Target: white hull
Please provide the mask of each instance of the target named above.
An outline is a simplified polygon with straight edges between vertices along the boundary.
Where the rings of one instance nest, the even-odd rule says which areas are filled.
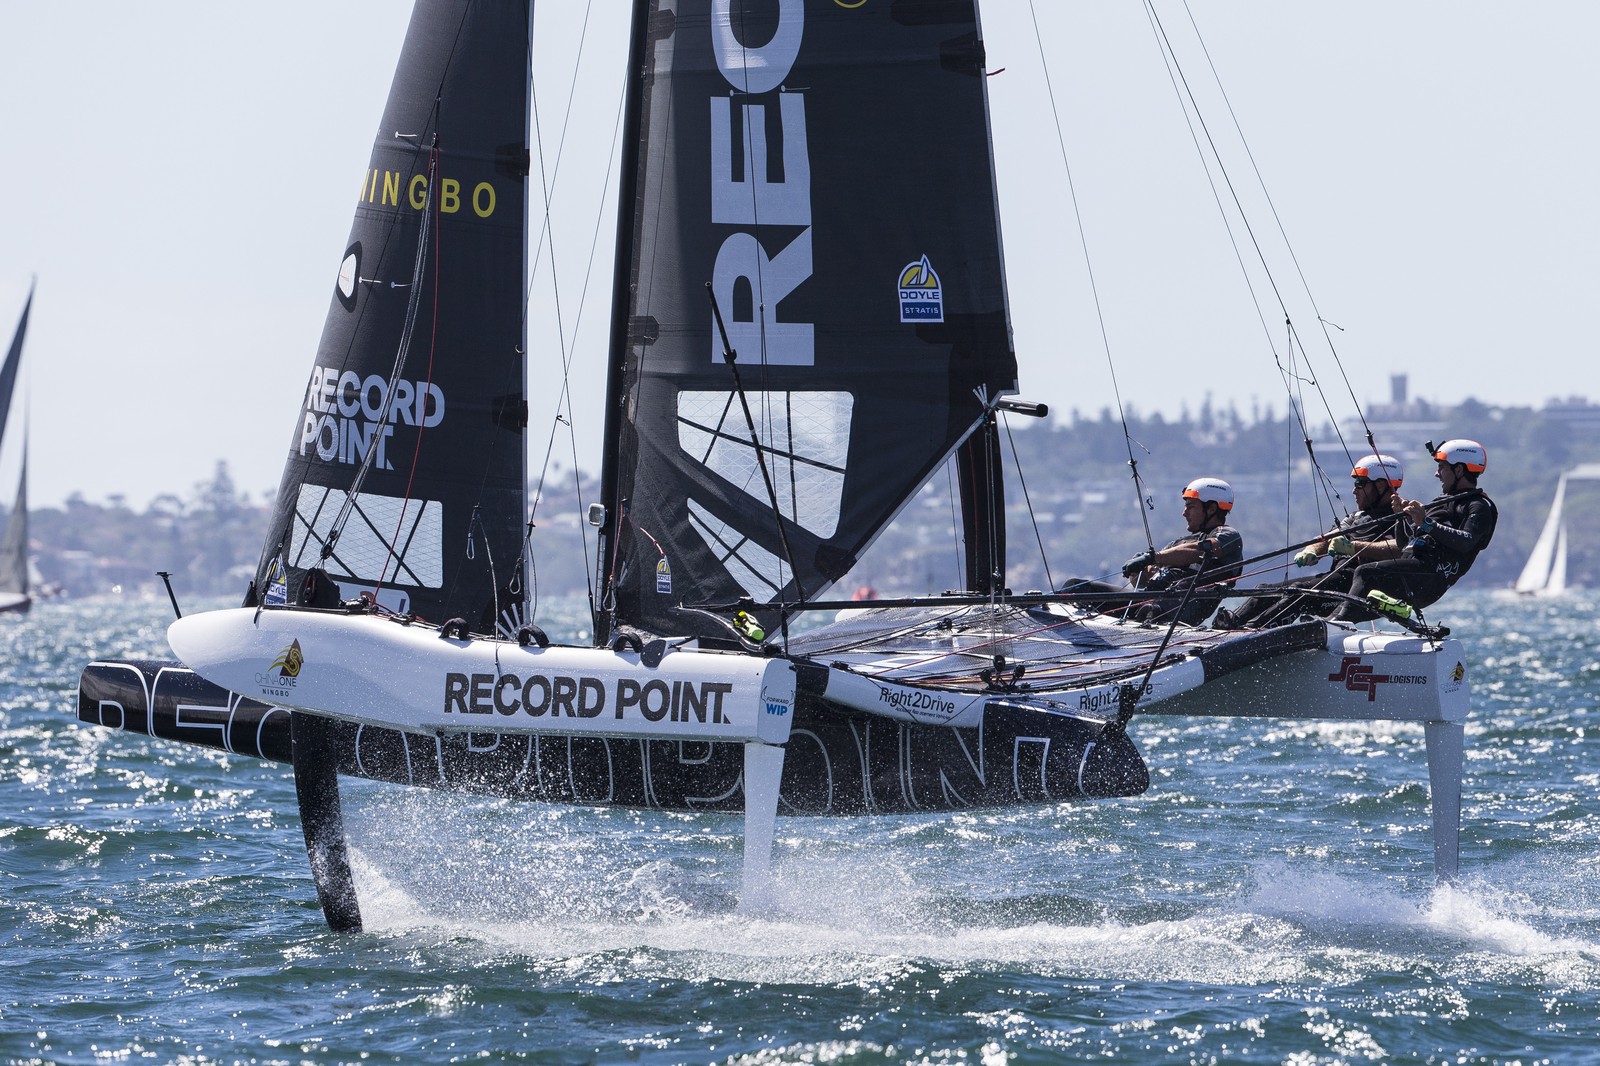
[[[1211,681],[1199,690],[1176,694],[1172,698],[1140,703],[1142,712],[1151,714],[1328,719],[1462,722],[1470,707],[1466,661],[1462,643],[1453,639],[1434,641],[1416,636],[1330,627],[1327,650],[1282,656]]]
[[[302,611],[234,609],[184,617],[169,627],[169,642],[180,659],[199,675],[222,687],[269,703],[351,721],[425,733],[452,731],[567,734],[783,744],[788,738],[795,692],[794,670],[787,661],[744,654],[669,650],[654,668],[644,665],[638,652],[567,646],[521,646],[509,641],[445,639],[436,628],[405,624],[379,617]]]

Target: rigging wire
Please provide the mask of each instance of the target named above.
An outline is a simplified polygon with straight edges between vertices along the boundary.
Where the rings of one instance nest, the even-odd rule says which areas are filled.
[[[785,517],[764,460],[762,439],[771,440],[773,435],[771,393],[767,386],[769,344],[765,282],[765,257],[755,256],[755,276],[750,279],[752,308],[759,330],[756,382],[761,405],[761,432],[758,436],[732,354],[733,349],[724,332],[723,341],[736,392],[750,426],[755,459],[771,501],[775,528],[780,552],[775,552],[777,571],[776,585],[781,589],[787,584],[783,571],[786,564],[794,582],[796,598],[802,601],[807,597],[793,560],[783,525]],[[796,471],[792,449],[787,459],[790,482],[790,521],[799,525]],[[744,174],[751,175],[757,172],[754,139],[746,129],[742,138]],[[742,92],[751,96],[748,48],[742,34],[737,36],[741,52],[740,67],[744,81]],[[759,183],[753,180],[748,182],[752,226],[761,226],[762,219],[758,193]],[[750,473],[741,489],[753,496],[756,477]],[[788,637],[788,622],[786,613],[780,617],[785,645]],[[712,305],[719,329],[723,326],[713,292]],[[752,560],[742,560],[757,573],[761,573],[761,567],[751,565]],[[713,291],[708,280],[707,292]]]
[[[1322,314],[1262,175],[1211,56],[1197,25],[1187,0],[1183,0],[1184,8],[1223,102],[1251,166],[1290,260],[1295,269],[1328,348],[1341,375],[1357,415],[1360,419],[1369,445],[1375,453],[1377,449],[1372,430],[1366,419],[1362,405],[1356,397],[1340,357],[1327,328],[1330,323]],[[1347,458],[1354,459],[1340,433],[1340,442],[1345,448]]]
[[[1234,247],[1247,286],[1257,304],[1258,315],[1265,331],[1265,321],[1237,241],[1233,235],[1233,223],[1224,207],[1221,196],[1211,175],[1211,167],[1214,163],[1223,180],[1238,216],[1239,223],[1243,227],[1273,294],[1274,299],[1283,315],[1290,334],[1289,342],[1291,367],[1285,367],[1276,347],[1272,343],[1268,332],[1268,342],[1290,394],[1291,412],[1300,426],[1302,437],[1314,470],[1319,478],[1330,508],[1337,510],[1329,491],[1329,480],[1316,455],[1313,440],[1305,424],[1303,398],[1298,406],[1294,399],[1294,387],[1290,382],[1300,377],[1292,370],[1294,348],[1298,343],[1301,353],[1309,357],[1299,339],[1282,293],[1259,240],[1240,199],[1238,191],[1218,148],[1174,48],[1152,0],[1145,0],[1144,6],[1175,90],[1178,96],[1195,145],[1212,188],[1213,196]],[[1319,383],[1308,367],[1309,382],[1317,391],[1347,457],[1353,458],[1340,430],[1330,404]],[[1227,109],[1235,124],[1235,130],[1249,157],[1258,182],[1265,195],[1265,184],[1255,163],[1230,104]],[[1289,246],[1287,235],[1274,206],[1271,213],[1279,228],[1280,236],[1285,245]],[[1310,299],[1309,288],[1290,247],[1289,253]],[[1330,351],[1343,374],[1342,364],[1324,328],[1324,337],[1328,340]],[[1228,99],[1213,64],[1211,71],[1223,98]],[[1210,154],[1200,145],[1200,137],[1194,129],[1197,122]],[[1312,299],[1311,304],[1320,322],[1325,322]],[[1196,37],[1200,37],[1198,29],[1186,5]],[[1210,60],[1208,51],[1206,55],[1209,64]]]
[[[1008,418],[1002,417],[1002,421],[1022,492],[1032,528],[1041,554],[1041,560],[1045,570],[1047,589],[1055,589],[1055,584],[1042,538],[1037,516],[1034,510],[1022,466]]]
[[[958,465],[953,456],[944,464],[947,476],[947,496],[950,507],[952,528],[960,532],[951,541],[954,554],[954,564],[953,573],[959,575],[964,564],[964,554],[966,531],[960,517],[959,488],[957,474]],[[933,590],[928,588],[930,595]]]
[[[1103,310],[1089,252],[1089,246],[1066,148],[1060,115],[1045,53],[1034,0],[1029,0],[1029,8],[1058,144],[1063,162],[1069,196],[1082,250],[1103,348],[1111,378],[1114,396],[1123,430],[1129,465],[1149,551],[1155,551],[1148,511],[1154,505],[1146,498],[1133,449],[1133,442],[1122,400]]]
[[[428,149],[428,189],[418,228],[417,244],[401,337],[388,380],[384,402],[374,423],[386,425],[397,391],[396,384],[409,354],[421,301],[430,239],[434,242],[437,257],[437,199],[434,194],[439,164],[438,103],[436,98],[433,115],[434,141]],[[376,436],[366,449],[360,466],[353,476],[319,551],[319,566],[333,555],[338,540],[349,519],[360,491],[375,462],[377,450]],[[404,501],[409,503],[426,422],[426,398],[429,390],[424,387],[420,403],[415,448]],[[380,590],[388,576],[388,570],[399,535],[399,527],[387,543],[388,554],[376,582]],[[431,387],[438,316],[434,313],[426,384]],[[436,312],[438,297],[438,272],[434,270],[434,306]],[[406,508],[403,502],[400,519],[402,523]]]
[[[600,185],[600,205],[594,212],[595,221],[577,306],[570,333],[561,325],[561,308],[553,242],[551,209],[559,179],[566,137],[571,125],[572,106],[577,96],[577,78],[584,54],[593,0],[585,8],[572,69],[566,106],[556,147],[554,167],[547,172],[542,126],[538,119],[538,95],[532,69],[531,43],[529,56],[531,97],[533,102],[535,145],[539,151],[541,184],[544,198],[541,233],[535,244],[535,258],[530,270],[523,309],[526,318],[547,240],[551,251],[551,288],[556,307],[558,344],[561,363],[561,385],[535,486],[526,535],[526,557],[531,560],[531,537],[538,508],[543,499],[559,427],[566,425],[574,488],[579,513],[584,513],[583,486],[576,436],[576,421],[572,406],[572,363],[581,331],[600,233],[606,214],[603,203],[611,185],[627,89],[625,78],[619,96],[605,176]],[[595,601],[595,572],[590,563],[590,543],[586,530],[580,536],[590,603]]]
[[[431,390],[437,349],[437,342],[440,271],[440,242],[442,228],[436,219],[432,231],[434,263],[433,278],[433,308],[430,317],[430,330],[426,385],[422,392],[423,399],[419,401],[417,433],[411,465],[394,534],[388,541],[389,560],[393,558],[395,547],[399,540],[406,513],[411,505],[417,470],[420,464],[421,449],[426,423],[426,397]],[[388,560],[386,560],[376,584],[374,601],[388,576]],[[437,173],[440,150],[436,133],[430,166]],[[359,475],[346,496],[346,509],[353,503],[360,479]],[[430,181],[429,202],[426,206],[438,211],[439,207]],[[427,236],[426,231],[419,236],[419,246],[426,243]],[[368,459],[377,452],[375,443],[368,450]],[[407,322],[407,347],[412,323]],[[395,374],[399,372],[400,364],[396,363]],[[391,383],[391,394],[395,391]]]

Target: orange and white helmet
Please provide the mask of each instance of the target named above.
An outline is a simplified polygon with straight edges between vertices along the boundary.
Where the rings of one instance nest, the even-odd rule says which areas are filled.
[[[1452,464],[1464,464],[1469,472],[1476,474],[1481,473],[1486,469],[1487,461],[1486,451],[1480,443],[1469,439],[1451,439],[1438,446],[1433,452],[1433,457],[1438,461]]]
[[[1184,499],[1194,499],[1203,503],[1207,502],[1214,503],[1224,512],[1231,510],[1235,498],[1234,491],[1229,483],[1221,479],[1208,477],[1193,479],[1184,489],[1182,495]]]
[[[1391,488],[1398,489],[1402,484],[1404,475],[1402,462],[1396,457],[1385,454],[1369,454],[1356,461],[1351,472],[1351,477],[1387,481]]]

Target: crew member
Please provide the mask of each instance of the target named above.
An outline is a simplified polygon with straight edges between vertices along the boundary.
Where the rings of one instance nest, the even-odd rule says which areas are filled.
[[[1362,621],[1376,617],[1379,612],[1408,617],[1411,609],[1432,605],[1469,570],[1477,555],[1490,543],[1497,521],[1497,508],[1477,483],[1487,464],[1486,451],[1478,441],[1451,438],[1439,446],[1429,445],[1442,493],[1427,504],[1396,499],[1394,508],[1404,516],[1410,537],[1398,557],[1360,564],[1356,569],[1349,594],[1364,603],[1345,601],[1334,618],[1347,621]]]
[[[1232,487],[1221,478],[1203,477],[1191,481],[1183,491],[1183,516],[1189,533],[1174,540],[1158,551],[1141,553],[1128,560],[1121,572],[1141,590],[1166,594],[1135,608],[1135,616],[1145,621],[1168,622],[1176,615],[1181,623],[1194,626],[1208,617],[1221,601],[1221,593],[1232,586],[1242,570],[1243,540],[1238,531],[1226,525],[1235,497]],[[1193,591],[1184,602],[1183,591],[1192,587]]]
[[[1263,587],[1260,595],[1254,596],[1236,608],[1219,610],[1215,624],[1220,628],[1251,628],[1284,623],[1299,617],[1329,617],[1341,607],[1341,598],[1313,596],[1302,590],[1348,593],[1358,564],[1399,557],[1404,543],[1399,530],[1400,519],[1392,506],[1404,477],[1402,461],[1388,454],[1371,454],[1358,459],[1352,468],[1353,494],[1358,510],[1344,518],[1318,540],[1295,555],[1294,562],[1301,567],[1315,566],[1324,556],[1334,558],[1333,568],[1325,574]]]

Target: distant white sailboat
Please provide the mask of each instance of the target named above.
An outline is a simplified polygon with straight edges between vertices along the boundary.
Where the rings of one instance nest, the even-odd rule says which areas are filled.
[[[1559,479],[1546,521],[1525,565],[1514,585],[1515,591],[1524,595],[1546,597],[1559,595],[1567,591],[1568,541],[1565,514],[1565,496],[1569,480],[1600,480],[1600,464],[1587,464],[1563,473]]]
[[[1567,476],[1564,472],[1559,480],[1547,519],[1524,567],[1515,583],[1514,589],[1521,594],[1544,596],[1556,595],[1565,591],[1567,539],[1565,526],[1564,509]]]
[[[27,479],[26,432],[24,427],[20,480],[12,508],[0,532],[0,613],[26,613],[31,605],[27,551],[28,539],[26,487]],[[31,290],[4,361],[0,366],[0,440],[4,439],[7,418],[18,374],[32,295]]]

